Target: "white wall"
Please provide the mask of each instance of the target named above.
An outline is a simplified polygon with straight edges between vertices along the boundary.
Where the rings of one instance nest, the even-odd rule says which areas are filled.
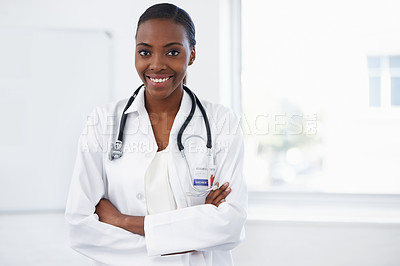
[[[97,105],[109,100],[110,92],[110,37],[103,31],[88,31],[0,28],[0,120],[4,126],[0,132],[0,144],[1,148],[0,159],[1,176],[0,181],[0,211],[62,209],[65,201],[66,193],[70,181],[77,140],[88,113]]]

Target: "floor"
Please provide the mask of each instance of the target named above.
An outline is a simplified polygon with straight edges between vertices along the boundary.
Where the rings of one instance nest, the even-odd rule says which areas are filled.
[[[66,223],[64,219],[63,213],[22,214],[0,214],[0,266],[20,266],[24,265],[35,266],[72,266],[87,266],[91,265],[91,261],[72,250],[69,246]]]

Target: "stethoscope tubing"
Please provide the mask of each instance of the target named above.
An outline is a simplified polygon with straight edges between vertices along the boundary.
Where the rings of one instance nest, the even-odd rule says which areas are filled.
[[[192,119],[195,113],[196,105],[198,106],[200,111],[202,114],[206,129],[207,135],[207,140],[206,145],[208,152],[208,156],[212,156],[211,153],[212,144],[210,124],[209,123],[208,117],[203,106],[200,101],[194,93],[187,87],[183,84],[183,89],[188,93],[192,101],[192,104],[190,112],[188,116],[185,120],[178,133],[177,138],[177,142],[178,148],[185,162],[188,169],[190,182],[189,182],[193,190],[200,194],[186,193],[190,196],[205,196],[209,191],[217,189],[217,185],[210,185],[206,190],[200,190],[192,184],[193,177],[184,150],[184,146],[182,143],[182,136],[186,128]],[[137,96],[141,88],[144,87],[144,83],[136,89],[134,93],[129,99],[125,107],[124,107],[120,122],[119,130],[117,139],[113,145],[109,154],[110,161],[117,159],[122,157],[123,153],[122,149],[123,145],[123,135],[126,122],[128,116],[125,112],[131,105]],[[207,161],[207,177],[209,174],[209,158]]]

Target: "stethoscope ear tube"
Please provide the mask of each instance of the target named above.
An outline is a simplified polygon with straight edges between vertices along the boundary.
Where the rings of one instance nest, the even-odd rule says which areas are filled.
[[[192,91],[185,86],[183,86],[184,90],[188,93],[191,98],[192,102],[191,110],[188,116],[181,127],[178,133],[177,138],[177,143],[179,151],[181,151],[185,148],[184,147],[182,143],[182,136],[184,131],[188,125],[192,118],[194,114],[196,106],[196,97]]]
[[[179,151],[183,151],[184,147],[182,143],[182,136],[184,131],[193,117],[195,111],[196,105],[198,106],[202,114],[206,129],[207,135],[207,143],[206,145],[208,149],[212,149],[212,143],[210,126],[209,122],[208,117],[203,106],[198,98],[190,89],[185,86],[183,86],[184,90],[188,93],[192,100],[192,106],[189,115],[180,129],[178,133],[177,140]]]
[[[196,100],[198,106],[202,114],[206,129],[207,133],[207,143],[206,145],[208,149],[210,149],[212,148],[212,144],[211,133],[209,121],[207,115],[203,106],[200,101],[194,93],[194,96]]]

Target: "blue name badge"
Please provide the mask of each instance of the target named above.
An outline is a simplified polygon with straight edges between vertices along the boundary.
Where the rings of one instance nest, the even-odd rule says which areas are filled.
[[[207,186],[208,188],[208,179],[194,179],[194,186]]]

